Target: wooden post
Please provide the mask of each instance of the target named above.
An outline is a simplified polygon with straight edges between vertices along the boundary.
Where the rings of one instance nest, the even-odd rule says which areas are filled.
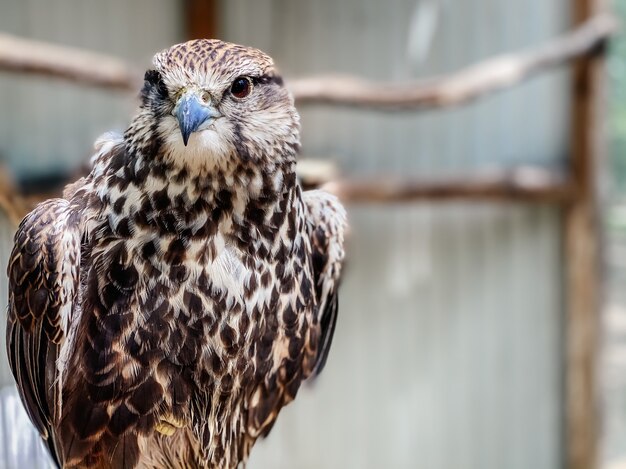
[[[565,330],[566,364],[565,389],[565,435],[566,467],[570,469],[591,469],[598,466],[599,411],[596,368],[599,330],[599,315],[601,308],[601,270],[600,266],[601,226],[597,181],[601,150],[602,117],[599,113],[602,99],[602,81],[603,61],[600,53],[594,56],[580,59],[574,66],[572,81],[572,113],[571,170],[577,190],[571,203],[566,206],[564,214],[564,239],[566,326]],[[573,0],[574,21],[578,24],[599,10],[599,0]]]
[[[186,0],[184,4],[186,16],[186,29],[188,39],[209,38],[216,38],[218,33],[218,20],[217,15],[218,11],[217,4],[217,0]]]

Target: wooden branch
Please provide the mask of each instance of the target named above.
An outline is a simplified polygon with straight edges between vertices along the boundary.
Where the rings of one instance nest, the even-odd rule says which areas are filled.
[[[590,54],[617,30],[617,22],[611,15],[603,14],[592,18],[573,31],[544,45],[529,50],[490,59],[448,76],[428,79],[410,84],[373,83],[354,77],[317,77],[291,80],[288,84],[298,104],[322,103],[349,106],[365,107],[381,110],[410,110],[458,105],[488,93],[511,86],[541,71],[558,66],[577,57]],[[50,76],[88,85],[135,92],[140,88],[142,73],[122,60],[101,54],[0,34],[0,70],[12,72]]]
[[[386,177],[380,177],[368,179],[347,179],[328,182],[321,187],[336,195],[346,202],[359,203],[382,203],[420,201],[447,201],[461,199],[476,201],[501,201],[555,203],[564,203],[572,200],[576,190],[575,185],[567,178],[542,169],[532,168],[520,168],[510,171],[435,180],[431,179],[426,180]]]
[[[348,76],[334,76],[307,78],[291,81],[289,84],[298,104],[319,103],[387,110],[412,110],[428,108],[437,108],[462,104],[486,94],[512,86],[538,73],[558,66],[575,58],[591,54],[601,46],[619,28],[615,18],[607,14],[600,14],[584,23],[573,31],[538,47],[524,51],[493,58],[450,75],[439,78],[433,78],[409,84],[391,84],[375,83]]]
[[[504,172],[492,172],[485,174],[453,178],[429,179],[414,179],[386,177],[354,179],[336,179],[338,171],[335,166],[325,161],[305,160],[303,165],[298,164],[298,175],[306,189],[320,187],[340,197],[344,202],[355,203],[444,202],[458,200],[503,202],[568,204],[576,198],[577,188],[574,182],[564,175],[559,175],[541,168],[524,167]],[[77,178],[77,174],[71,174],[59,181],[55,187],[40,193],[24,193],[5,176],[7,172],[0,169],[0,209],[4,209],[12,221],[16,224],[39,203],[52,197],[59,197],[65,184]]]
[[[53,77],[93,86],[114,89],[137,92],[142,82],[142,74],[123,60],[101,54],[63,46],[54,45],[44,42],[20,38],[0,32],[0,70],[19,73]]]

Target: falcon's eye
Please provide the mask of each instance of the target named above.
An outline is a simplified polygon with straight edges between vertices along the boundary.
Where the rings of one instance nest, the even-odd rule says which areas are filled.
[[[244,98],[250,94],[252,87],[251,80],[247,77],[239,77],[234,80],[231,86],[231,90],[232,95],[239,99]]]

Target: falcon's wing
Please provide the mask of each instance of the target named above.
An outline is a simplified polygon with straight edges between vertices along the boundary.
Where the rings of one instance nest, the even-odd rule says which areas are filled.
[[[7,332],[7,349],[10,366],[16,381],[20,396],[30,418],[46,442],[54,458],[58,460],[51,432],[54,416],[58,414],[57,391],[63,364],[58,362],[60,348],[68,332],[77,288],[80,259],[80,238],[77,216],[65,199],[53,199],[39,205],[21,223],[15,236],[13,249],[8,263],[9,295]]]
[[[321,333],[313,375],[321,372],[325,364],[333,337],[337,317],[338,301],[338,289],[344,257],[344,233],[347,228],[347,220],[345,210],[336,197],[326,192],[319,190],[303,192],[303,198],[307,211],[308,231],[311,243],[315,286],[315,290],[319,308],[319,321],[321,329]]]

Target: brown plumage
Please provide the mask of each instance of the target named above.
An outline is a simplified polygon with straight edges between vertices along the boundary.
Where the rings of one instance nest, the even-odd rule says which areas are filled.
[[[344,210],[335,198],[320,191],[302,192],[295,177],[295,159],[299,146],[299,117],[271,59],[260,51],[215,40],[198,40],[174,46],[154,56],[155,69],[147,72],[138,112],[123,136],[106,135],[97,142],[91,174],[67,187],[63,197],[40,204],[19,226],[8,268],[10,290],[7,341],[11,367],[28,414],[60,466],[74,468],[197,467],[232,468],[245,461],[255,440],[269,432],[281,408],[295,397],[301,382],[324,367],[337,315],[337,290],[343,256]]]

